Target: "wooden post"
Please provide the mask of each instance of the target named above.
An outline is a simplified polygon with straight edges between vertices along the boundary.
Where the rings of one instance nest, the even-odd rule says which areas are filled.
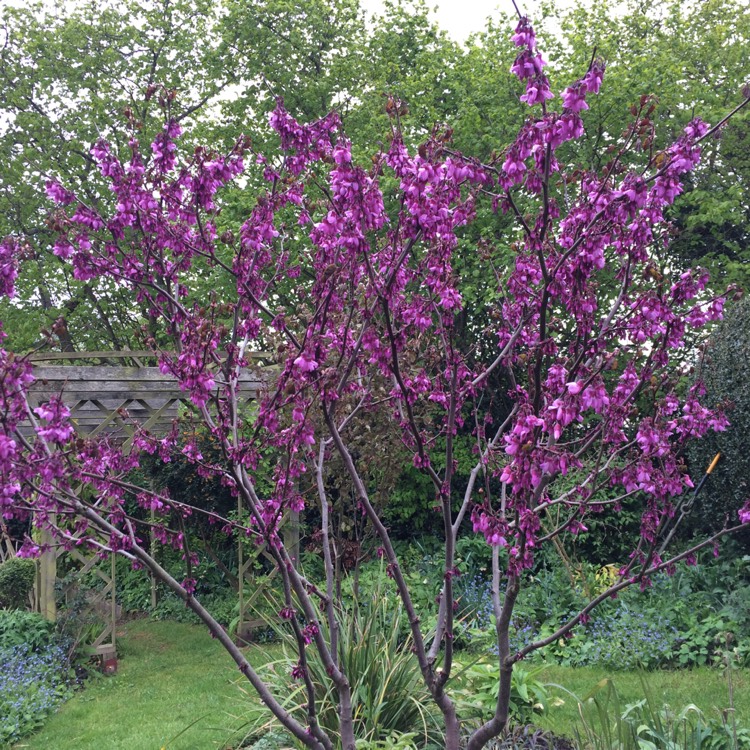
[[[298,511],[290,511],[288,521],[284,531],[284,545],[295,564],[299,563],[300,549],[300,516]]]
[[[155,524],[155,512],[152,507],[150,514],[151,527],[150,538],[150,549],[149,551],[152,558],[155,559],[157,551],[157,542],[155,536],[155,532],[154,528]],[[151,583],[151,607],[153,611],[158,604],[157,585],[157,581],[155,576],[152,572],[150,575]]]
[[[16,551],[9,534],[6,524],[0,519],[0,562],[4,562],[13,558],[16,556]]]
[[[111,643],[113,652],[116,656],[116,638],[117,616],[116,589],[116,554],[111,554],[111,579],[112,583],[111,594],[111,604],[110,611],[112,632],[111,633]]]
[[[39,532],[40,545],[45,549],[38,562],[37,574],[36,597],[40,614],[50,622],[56,622],[56,600],[55,587],[57,576],[57,552],[53,544],[53,537],[48,530],[44,529]]]

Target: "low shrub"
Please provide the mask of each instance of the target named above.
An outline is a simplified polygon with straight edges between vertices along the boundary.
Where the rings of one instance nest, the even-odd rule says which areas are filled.
[[[48,715],[73,691],[75,675],[69,661],[70,651],[62,644],[52,625],[37,614],[18,610],[0,610],[0,745],[14,741],[38,729]]]
[[[230,589],[201,597],[201,602],[222,626],[228,627],[237,614],[238,604],[238,594]],[[156,620],[167,620],[186,623],[199,623],[200,621],[197,615],[187,607],[184,601],[172,593],[167,593],[160,598],[156,607],[151,612],[151,617]]]
[[[167,593],[159,598],[158,602],[156,607],[150,611],[152,619],[160,621],[167,620],[171,621],[196,624],[200,622],[199,618],[193,611],[188,608],[183,600],[171,593]]]
[[[0,564],[0,609],[23,609],[27,607],[29,595],[34,586],[36,571],[36,565],[33,560],[20,558],[12,558]]]
[[[455,693],[459,714],[471,721],[481,722],[494,713],[499,691],[499,667],[497,663],[477,662],[461,670],[457,668],[457,678],[460,682],[460,689]],[[546,687],[535,677],[536,671],[529,671],[516,664],[512,674],[510,713],[512,724],[529,725],[536,716],[545,710],[548,694]]]
[[[410,747],[425,748],[442,743],[440,716],[425,687],[416,658],[411,651],[411,638],[400,636],[406,629],[406,618],[397,595],[392,590],[374,589],[361,597],[358,605],[344,613],[339,636],[339,657],[342,669],[348,676],[355,701],[354,731],[360,746],[385,748],[392,739],[398,748]],[[337,707],[338,700],[331,689],[326,669],[316,652],[308,649],[308,665],[309,675],[315,687],[319,724],[332,737],[338,730]],[[289,695],[283,705],[302,722],[307,721],[304,685],[294,681],[291,675],[296,663],[288,657],[265,666],[266,677],[275,685],[277,695]],[[296,645],[291,627],[277,619],[274,624],[280,638],[293,654]],[[403,740],[413,744],[399,744]]]
[[[128,560],[119,557],[116,562],[116,582],[117,599],[124,612],[143,612],[151,608],[151,578],[145,569],[134,569]]]
[[[644,668],[701,666],[722,662],[728,638],[737,664],[750,664],[750,556],[735,556],[731,545],[727,544],[719,559],[680,566],[672,577],[664,574],[653,577],[645,591],[630,589],[603,603],[593,611],[589,622],[576,628],[568,637],[557,639],[534,656],[566,666],[597,666],[610,670],[628,670],[639,666]],[[579,612],[584,602],[582,591],[584,586],[597,593],[606,586],[605,573],[619,567],[614,565],[599,569],[580,564],[576,581],[571,581],[568,571],[559,566],[541,569],[533,573],[533,585],[526,587],[519,598],[515,612],[511,647],[516,649],[527,644],[532,636],[546,638]],[[494,619],[488,606],[467,605],[472,602],[489,601],[489,582],[476,575],[461,576],[457,587],[465,586],[467,606],[459,599],[459,607],[465,609],[475,623],[468,645],[473,649],[486,650],[494,646]]]
[[[561,659],[571,666],[597,666],[612,670],[628,670],[636,668],[654,668],[668,660],[679,642],[679,634],[668,619],[655,613],[632,609],[624,604],[605,612],[593,620],[590,626],[569,642],[567,646],[571,653],[567,659]]]
[[[250,750],[291,750],[295,747],[293,739],[287,733],[280,730],[273,730],[264,734],[258,739],[251,737],[246,738],[238,747],[247,748]]]

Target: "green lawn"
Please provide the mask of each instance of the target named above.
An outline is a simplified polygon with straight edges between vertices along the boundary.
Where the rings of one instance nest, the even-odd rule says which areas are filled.
[[[13,746],[18,750],[195,750],[222,749],[236,730],[243,725],[258,703],[245,692],[249,687],[221,646],[199,626],[144,620],[134,620],[121,626],[119,642],[120,662],[117,676],[97,678],[52,717],[40,733]],[[693,702],[708,715],[717,716],[717,710],[728,707],[728,686],[722,671],[705,668],[675,672],[650,672],[646,679],[655,699],[679,708]],[[549,667],[536,675],[542,682],[559,684],[583,698],[608,674],[600,669]],[[538,720],[540,725],[559,734],[570,734],[577,714],[575,701],[565,692],[550,688],[550,712]],[[750,670],[734,671],[734,689],[737,718],[750,717]],[[613,678],[625,704],[643,697],[638,673],[616,673]],[[265,647],[249,651],[250,661],[256,664],[279,656],[278,648]]]
[[[13,747],[35,750],[203,750],[223,747],[233,731],[244,723],[239,717],[252,705],[241,690],[247,683],[219,643],[211,639],[203,627],[185,624],[137,620],[121,625],[118,646],[120,652],[119,673],[115,676],[96,679],[52,716],[42,731]],[[250,650],[250,662],[264,661],[269,656],[258,650]]]

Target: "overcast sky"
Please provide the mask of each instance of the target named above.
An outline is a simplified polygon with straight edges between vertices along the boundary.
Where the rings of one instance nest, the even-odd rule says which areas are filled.
[[[441,28],[445,29],[454,40],[462,42],[472,33],[483,30],[488,16],[497,17],[499,12],[515,13],[511,0],[427,0],[428,6],[436,8],[434,17]],[[377,13],[383,10],[383,0],[361,0],[362,7],[371,13]]]
[[[427,0],[427,6],[434,9],[433,17],[441,28],[447,31],[455,41],[464,42],[471,33],[483,30],[488,16],[498,17],[500,11],[513,15],[515,11],[511,0]],[[361,5],[370,15],[382,12],[384,0],[360,0]],[[3,5],[21,7],[28,4],[28,0],[0,0],[0,11]],[[540,0],[517,0],[523,11],[533,11],[533,7]],[[63,1],[75,4],[75,0],[45,0],[44,5],[56,5]],[[562,5],[570,4],[576,0],[563,0]]]

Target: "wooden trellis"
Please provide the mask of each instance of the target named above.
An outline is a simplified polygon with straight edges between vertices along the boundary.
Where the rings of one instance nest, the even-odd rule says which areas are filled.
[[[0,519],[0,564],[16,556],[16,548],[4,522]]]
[[[158,367],[143,364],[154,358],[153,353],[144,351],[98,352],[47,352],[32,355],[35,380],[29,394],[31,406],[35,407],[54,396],[60,396],[71,412],[71,420],[80,434],[89,437],[104,434],[123,443],[124,449],[128,451],[137,426],[157,435],[168,432],[182,407],[189,403],[189,398],[172,376],[163,374]],[[107,570],[96,555],[75,550],[68,554],[80,564],[78,578],[91,572],[101,579],[103,586],[94,603],[100,611],[107,610],[104,628],[94,641],[96,652],[104,656],[113,656],[116,652],[116,586],[114,556]],[[41,543],[50,546],[40,560],[36,591],[36,600],[39,611],[50,620],[56,619],[55,588],[57,581],[57,561],[61,551],[52,545],[48,532],[42,532]],[[241,539],[239,543],[240,571],[240,633],[255,598],[245,599],[242,592],[244,581],[253,563],[243,552]],[[256,399],[262,381],[249,373],[243,373],[237,389],[244,400]],[[112,365],[113,360],[132,364]],[[90,364],[98,360],[107,364]]]
[[[265,591],[264,585],[270,582],[276,574],[276,568],[272,568],[270,573],[266,575],[262,581],[258,580],[254,573],[255,564],[262,556],[274,563],[264,546],[258,546],[248,554],[244,549],[242,539],[238,543],[238,581],[239,615],[236,633],[236,637],[239,643],[251,642],[254,629],[264,624],[264,622],[254,617],[255,608]],[[246,581],[255,585],[254,589],[247,597],[244,590]]]
[[[69,364],[34,364],[35,381],[30,393],[34,406],[54,395],[61,395],[79,432],[90,437],[105,433],[125,442],[126,449],[134,434],[135,424],[155,434],[167,432],[178,415],[180,407],[189,404],[189,398],[172,376],[163,374],[158,367],[140,365],[149,352],[62,352],[35,355],[30,359],[36,363],[64,360]],[[238,392],[247,399],[255,398],[261,384],[258,378],[249,373],[243,373],[238,384]],[[96,357],[108,361],[119,358],[137,362],[137,366],[87,365],[71,365],[77,361],[90,361]]]

